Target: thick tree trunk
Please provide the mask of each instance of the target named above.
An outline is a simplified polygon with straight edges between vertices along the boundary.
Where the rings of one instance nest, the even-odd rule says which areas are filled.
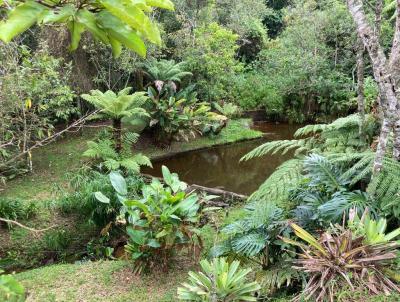
[[[393,153],[393,157],[398,161],[400,161],[400,120],[397,120],[395,123],[393,133],[394,131]]]
[[[396,111],[398,106],[396,91],[396,82],[393,76],[391,65],[393,59],[397,63],[400,47],[400,40],[399,23],[396,21],[396,32],[394,36],[394,40],[391,57],[389,62],[379,42],[379,37],[369,24],[363,9],[363,4],[361,0],[347,0],[347,5],[356,25],[358,34],[367,50],[371,60],[374,76],[379,88],[382,100],[384,116],[379,142],[374,165],[374,171],[379,172],[382,167],[383,158],[386,153],[387,141],[390,133],[398,119],[398,115]],[[397,0],[397,6],[400,7],[400,0]]]
[[[113,134],[115,151],[119,154],[121,153],[122,149],[122,124],[121,119],[113,119]]]
[[[365,133],[364,129],[365,121],[365,108],[364,85],[364,46],[360,38],[358,38],[357,45],[357,93],[358,111],[360,118],[359,134],[361,139],[364,144],[365,141]]]

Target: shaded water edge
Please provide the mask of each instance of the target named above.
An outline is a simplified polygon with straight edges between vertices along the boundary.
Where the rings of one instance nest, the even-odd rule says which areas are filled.
[[[267,122],[255,122],[253,129],[264,132],[264,138],[236,143],[228,145],[217,146],[205,149],[176,154],[170,157],[153,161],[153,169],[147,167],[143,172],[157,177],[161,177],[161,166],[165,164],[171,171],[179,174],[180,179],[188,183],[212,188],[216,188],[241,194],[249,195],[255,191],[265,180],[269,176],[274,172],[277,167],[285,161],[291,158],[291,154],[281,155],[283,154],[268,155],[261,158],[254,159],[244,162],[240,162],[240,158],[255,148],[264,143],[269,141],[278,140],[292,139],[294,132],[301,126],[282,123],[279,124]]]

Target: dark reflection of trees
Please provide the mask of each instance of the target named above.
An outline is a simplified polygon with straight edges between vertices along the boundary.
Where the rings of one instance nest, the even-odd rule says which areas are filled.
[[[235,192],[245,194],[249,194],[255,191],[264,180],[282,163],[291,157],[291,154],[282,156],[281,154],[269,155],[259,159],[255,159],[245,162],[239,162],[241,157],[265,141],[265,140],[258,140],[245,142],[182,154],[153,164],[154,168],[153,170],[146,169],[145,173],[151,174],[155,176],[161,176],[161,166],[166,165],[171,171],[179,174],[181,179],[189,183],[212,187],[216,187]],[[290,139],[295,128],[284,124],[276,125],[277,132],[270,133],[275,139]],[[268,128],[273,128],[269,124]],[[271,140],[267,136],[266,140]]]

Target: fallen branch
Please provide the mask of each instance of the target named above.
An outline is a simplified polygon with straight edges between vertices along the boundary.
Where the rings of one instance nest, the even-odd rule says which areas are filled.
[[[0,218],[0,221],[3,222],[11,224],[13,224],[27,230],[36,234],[42,233],[47,231],[49,230],[57,227],[57,225],[54,225],[44,229],[37,229],[31,228],[20,223],[14,220],[7,219],[3,218]]]

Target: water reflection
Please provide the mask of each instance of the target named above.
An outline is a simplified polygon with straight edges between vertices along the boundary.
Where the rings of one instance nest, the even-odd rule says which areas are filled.
[[[284,156],[279,154],[266,156],[260,159],[255,159],[245,162],[239,162],[240,158],[247,153],[264,142],[267,141],[283,139],[291,139],[298,126],[284,124],[262,123],[256,123],[254,128],[265,133],[265,138],[256,140],[238,143],[230,145],[215,147],[210,149],[190,152],[179,155],[153,163],[154,168],[143,172],[157,176],[161,176],[161,165],[166,165],[170,170],[179,174],[181,179],[190,184],[196,184],[208,187],[215,187],[242,194],[250,194],[255,191],[264,180],[282,163],[291,157],[289,154]]]

